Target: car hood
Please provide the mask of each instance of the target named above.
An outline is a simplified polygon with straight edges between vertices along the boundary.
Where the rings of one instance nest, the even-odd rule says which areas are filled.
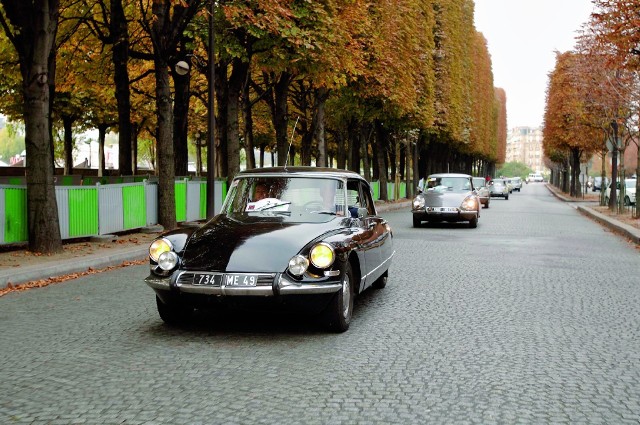
[[[471,192],[449,192],[429,191],[423,194],[425,200],[425,207],[459,207],[465,198],[471,194]]]
[[[230,216],[220,215],[194,232],[187,243],[183,254],[181,269],[186,270],[242,272],[284,272],[292,256],[298,254],[303,247],[313,240],[332,234],[340,230],[339,218],[322,223],[303,223],[287,222],[281,217]]]

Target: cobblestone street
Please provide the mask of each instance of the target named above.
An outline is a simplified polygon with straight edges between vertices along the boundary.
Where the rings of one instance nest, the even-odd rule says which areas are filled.
[[[435,224],[413,229],[409,210],[385,213],[394,231],[396,252],[386,289],[366,292],[357,298],[352,326],[345,334],[328,334],[309,317],[239,311],[201,312],[190,326],[176,329],[165,326],[156,312],[153,292],[143,283],[149,266],[134,266],[85,277],[49,287],[9,294],[0,299],[0,424],[231,424],[478,423],[569,423],[638,424],[640,420],[640,287],[638,280],[640,256],[636,248],[552,196],[542,184],[529,184],[506,200],[492,199],[490,209],[483,209],[477,230],[462,224]]]

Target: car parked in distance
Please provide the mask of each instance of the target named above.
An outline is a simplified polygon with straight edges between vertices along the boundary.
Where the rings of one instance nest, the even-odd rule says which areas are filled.
[[[506,181],[503,179],[494,179],[489,182],[490,197],[501,197],[508,201],[509,197],[509,190]]]
[[[609,184],[609,178],[607,177],[604,178],[604,185],[603,185],[601,176],[597,176],[593,178],[593,183],[592,190],[593,192],[597,191],[601,191],[603,186],[606,188]]]
[[[513,187],[513,190],[520,192],[522,187],[522,179],[519,177],[514,177],[510,179]]]
[[[422,222],[453,222],[468,221],[469,227],[473,228],[477,227],[481,206],[479,197],[473,189],[472,176],[465,174],[446,173],[428,175],[424,190],[415,197],[412,203],[413,227],[420,227]]]
[[[193,309],[224,305],[258,308],[292,309],[322,315],[324,323],[333,331],[342,332],[348,330],[352,317],[354,297],[370,287],[381,289],[386,285],[389,267],[394,254],[392,233],[389,224],[377,213],[368,182],[358,174],[342,170],[308,167],[275,167],[243,171],[234,178],[219,214],[199,227],[182,228],[165,233],[152,242],[149,251],[151,273],[144,281],[155,291],[157,309],[162,320],[168,324],[180,324],[192,318]]]
[[[473,180],[473,187],[476,192],[477,193],[481,203],[485,208],[489,208],[490,200],[490,194],[489,189],[487,185],[486,179],[482,177],[473,177],[472,182]]]
[[[625,180],[624,206],[636,205],[636,189],[637,179],[625,179]],[[609,203],[611,188],[611,184],[609,184],[606,189],[605,194],[605,204]],[[617,196],[620,196],[620,182],[617,182],[616,187],[616,192]]]

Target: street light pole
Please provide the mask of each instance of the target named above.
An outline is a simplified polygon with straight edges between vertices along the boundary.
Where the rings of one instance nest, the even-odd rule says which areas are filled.
[[[215,216],[215,122],[214,100],[215,94],[215,72],[214,27],[214,12],[215,0],[210,0],[208,31],[209,29],[208,52],[209,74],[208,85],[208,143],[207,166],[207,189],[206,193],[207,199],[206,216],[208,220]]]

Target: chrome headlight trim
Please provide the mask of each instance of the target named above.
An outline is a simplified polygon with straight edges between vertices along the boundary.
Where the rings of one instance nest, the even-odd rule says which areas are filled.
[[[178,264],[179,259],[177,254],[173,251],[167,251],[160,254],[158,258],[158,264],[159,268],[165,271],[169,271],[174,269]]]
[[[173,251],[173,246],[171,242],[166,238],[162,237],[153,241],[149,247],[149,256],[154,262],[158,262],[160,255],[165,252]]]
[[[289,272],[295,276],[301,276],[305,273],[308,268],[309,264],[309,260],[305,257],[301,255],[296,255],[289,260],[288,267]]]
[[[477,210],[478,204],[477,205],[477,200],[476,198],[472,196],[468,196],[468,197],[464,199],[460,207],[461,211],[473,211]]]
[[[424,197],[420,196],[418,196],[413,200],[412,204],[414,209],[421,209],[425,207],[425,201]]]
[[[335,251],[333,247],[329,244],[325,242],[320,242],[312,247],[309,253],[309,257],[312,264],[316,267],[321,269],[325,269],[329,267],[334,263],[335,259]]]

